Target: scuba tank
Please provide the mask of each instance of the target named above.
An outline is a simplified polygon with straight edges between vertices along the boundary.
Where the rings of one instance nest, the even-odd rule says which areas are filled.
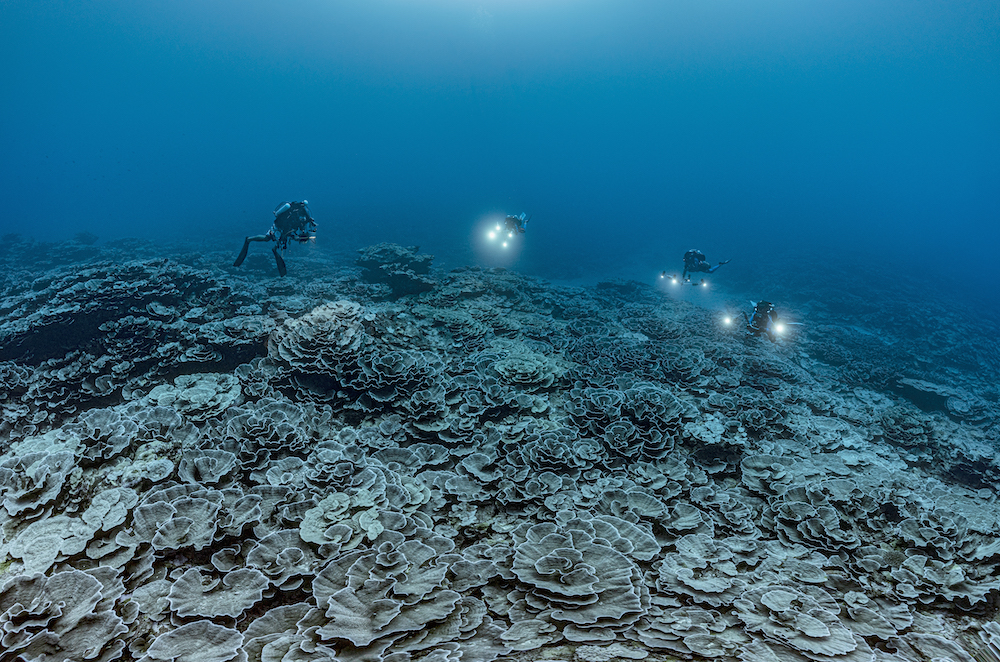
[[[280,205],[274,210],[274,214],[276,217],[283,213],[287,212],[291,208],[291,204],[289,202],[285,202]]]

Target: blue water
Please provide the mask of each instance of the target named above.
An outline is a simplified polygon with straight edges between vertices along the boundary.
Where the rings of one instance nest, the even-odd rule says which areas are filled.
[[[319,241],[351,250],[381,240],[415,245],[463,263],[502,264],[546,276],[644,275],[679,266],[682,251],[699,246],[712,261],[731,257],[745,269],[787,253],[891,262],[901,278],[938,273],[989,299],[1000,282],[995,256],[1000,244],[1000,6],[997,2],[891,1],[464,1],[458,0],[245,2],[172,1],[75,3],[44,0],[9,0],[0,4],[0,232],[58,241],[88,230],[105,240],[133,235],[154,240],[215,237],[235,253],[243,236],[266,231],[278,201],[307,198],[320,225]],[[482,240],[490,213],[533,213],[523,247],[504,254]]]

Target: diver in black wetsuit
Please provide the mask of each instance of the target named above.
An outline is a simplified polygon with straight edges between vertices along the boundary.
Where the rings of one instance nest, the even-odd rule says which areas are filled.
[[[691,249],[686,252],[683,257],[684,265],[684,270],[681,278],[685,280],[689,278],[688,274],[697,272],[712,273],[723,265],[728,263],[730,260],[723,261],[712,267],[706,260],[706,256],[699,250],[695,249]]]
[[[317,226],[316,221],[311,217],[308,207],[308,201],[304,200],[300,202],[283,202],[274,211],[275,219],[272,227],[267,234],[246,237],[241,251],[234,263],[234,267],[239,267],[246,258],[250,242],[269,241],[276,241],[277,245],[272,248],[280,276],[285,276],[287,271],[284,261],[279,252],[287,248],[289,240],[304,242],[314,239]]]
[[[777,339],[778,314],[773,304],[767,301],[761,301],[755,305],[753,313],[749,317],[744,311],[743,315],[746,322],[746,335],[758,336],[764,335],[774,343]]]
[[[505,219],[505,229],[510,237],[516,234],[523,234],[526,232],[525,225],[531,219],[523,212],[518,215],[507,215]]]

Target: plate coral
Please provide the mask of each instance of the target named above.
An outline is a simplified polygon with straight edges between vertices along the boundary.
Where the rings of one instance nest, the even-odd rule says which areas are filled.
[[[0,657],[13,660],[278,661],[702,660],[851,662],[997,659],[1000,628],[993,620],[1000,594],[1000,524],[997,390],[981,376],[1000,366],[1000,351],[981,334],[943,339],[896,315],[880,337],[838,321],[836,311],[814,311],[812,327],[795,342],[765,343],[724,330],[707,311],[633,282],[610,282],[587,288],[556,286],[506,270],[433,271],[429,254],[382,243],[362,250],[357,267],[304,262],[283,282],[214,266],[212,256],[147,257],[148,247],[111,245],[81,265],[61,262],[55,249],[6,272],[0,292]]]

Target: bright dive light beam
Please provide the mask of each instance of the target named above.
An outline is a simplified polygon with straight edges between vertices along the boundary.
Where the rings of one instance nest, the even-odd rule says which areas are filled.
[[[731,324],[732,320],[732,319],[728,316],[723,319],[724,324],[728,325]]]
[[[780,323],[776,325],[775,330],[777,333],[781,333],[784,331],[785,327],[784,325]]]
[[[502,244],[503,247],[506,248],[508,244],[507,243],[505,240]]]
[[[490,231],[488,234],[489,239],[491,239],[491,240],[495,238],[496,234],[494,231]]]

